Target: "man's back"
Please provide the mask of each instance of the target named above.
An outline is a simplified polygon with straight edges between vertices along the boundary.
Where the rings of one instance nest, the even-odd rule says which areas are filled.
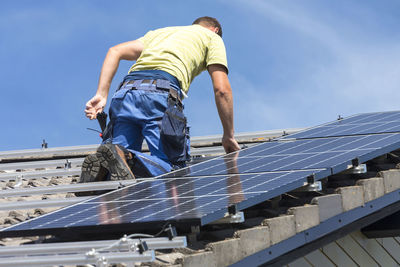
[[[189,157],[189,136],[180,96],[182,92],[186,93],[192,80],[202,71],[207,69],[212,80],[216,105],[223,129],[222,144],[227,153],[241,149],[234,137],[232,92],[227,74],[227,64],[225,48],[222,39],[222,31],[221,26],[215,18],[207,17],[202,17],[195,20],[191,26],[175,27],[169,27],[148,32],[144,37],[117,45],[110,48],[104,61],[100,76],[96,95],[88,101],[85,111],[87,117],[93,120],[106,104],[111,83],[121,60],[137,60],[113,97],[110,106],[110,127],[112,134],[110,138],[111,144],[105,144],[99,147],[96,156],[101,166],[108,170],[112,177],[119,179],[134,178],[134,172],[140,175],[155,176],[168,172],[177,166],[182,168]],[[90,171],[95,164],[88,162],[87,167],[83,172],[88,181],[95,181],[104,180],[100,171],[94,174]],[[141,145],[145,137],[152,155],[141,154]]]
[[[193,79],[203,71],[211,64],[219,64],[227,67],[227,63],[225,47],[221,37],[215,33],[199,25],[193,25],[189,26],[169,27],[147,32],[149,33],[138,39],[144,44],[144,48],[140,56],[128,72],[152,69],[163,70],[176,77],[180,82],[182,90],[186,93]]]

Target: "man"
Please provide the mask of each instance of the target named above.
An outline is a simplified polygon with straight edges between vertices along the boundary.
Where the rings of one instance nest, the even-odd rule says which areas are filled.
[[[111,175],[111,179],[130,179],[136,176],[156,176],[184,166],[189,156],[189,135],[183,110],[182,100],[186,95],[193,78],[207,69],[212,80],[218,112],[223,128],[222,144],[227,154],[240,149],[234,137],[232,92],[227,75],[228,71],[225,48],[222,38],[222,27],[215,18],[202,17],[197,19],[189,26],[169,27],[151,31],[139,39],[117,45],[109,49],[102,67],[96,95],[87,102],[85,112],[88,119],[96,119],[97,114],[103,110],[106,104],[110,85],[118,67],[120,60],[136,60],[113,97],[110,106],[110,120],[105,139],[95,155],[91,155],[85,159],[82,169],[81,181],[97,181],[105,179],[106,168]],[[146,139],[151,155],[141,154],[142,139]]]

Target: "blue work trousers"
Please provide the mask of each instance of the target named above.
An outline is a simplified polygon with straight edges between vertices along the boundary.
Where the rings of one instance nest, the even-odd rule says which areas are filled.
[[[134,154],[134,162],[132,169],[135,176],[144,177],[151,177],[160,175],[170,171],[178,167],[183,167],[189,155],[189,138],[185,117],[184,125],[179,125],[183,129],[185,138],[179,139],[177,144],[171,144],[163,135],[164,132],[163,128],[167,127],[167,132],[172,129],[166,121],[170,121],[166,116],[166,110],[176,112],[177,107],[169,102],[169,91],[157,89],[157,84],[150,80],[150,82],[142,83],[132,90],[127,87],[122,87],[116,92],[112,98],[110,108],[110,120],[112,124],[112,143],[122,145]],[[144,138],[146,141],[151,155],[141,153],[142,145]],[[174,151],[177,146],[179,155]],[[173,142],[176,138],[177,137],[173,137]],[[178,124],[184,123],[179,121]],[[172,128],[176,128],[173,124]]]

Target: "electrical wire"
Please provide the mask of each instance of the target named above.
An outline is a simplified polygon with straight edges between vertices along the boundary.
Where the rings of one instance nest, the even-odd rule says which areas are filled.
[[[159,231],[156,235],[155,233],[154,237],[157,237],[162,234],[165,230],[168,224],[169,226],[170,224],[170,222],[166,222],[162,228],[161,231]]]

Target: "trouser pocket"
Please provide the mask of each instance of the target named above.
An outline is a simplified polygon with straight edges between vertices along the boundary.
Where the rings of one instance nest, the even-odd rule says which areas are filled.
[[[173,164],[181,164],[188,160],[189,160],[189,149],[188,145],[189,141],[189,135],[187,125],[187,120],[183,113],[180,109],[175,106],[170,105],[166,110],[162,119],[160,137],[164,153],[165,153],[169,160]]]

